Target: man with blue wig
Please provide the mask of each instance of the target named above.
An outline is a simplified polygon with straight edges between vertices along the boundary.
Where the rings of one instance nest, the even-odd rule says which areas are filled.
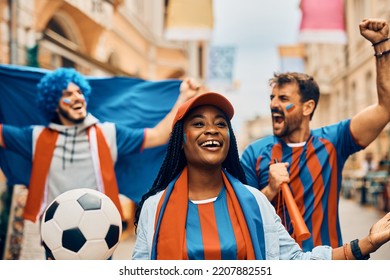
[[[87,102],[91,92],[91,88],[87,80],[78,72],[71,68],[60,68],[43,76],[38,85],[37,102],[39,108],[48,122],[48,126],[17,127],[0,123],[0,147],[6,148],[32,160],[32,167],[27,200],[24,212],[24,219],[34,222],[40,217],[47,205],[63,192],[80,187],[99,190],[109,196],[115,204],[123,217],[114,167],[118,157],[129,156],[140,152],[144,149],[163,145],[168,141],[171,130],[171,124],[178,107],[187,100],[197,94],[199,87],[192,79],[184,79],[180,86],[180,94],[170,112],[154,128],[130,128],[107,122],[101,123],[91,114],[87,110]]]

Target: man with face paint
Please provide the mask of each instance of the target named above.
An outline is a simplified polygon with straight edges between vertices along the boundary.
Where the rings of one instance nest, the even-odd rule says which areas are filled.
[[[385,20],[377,19],[364,19],[359,25],[361,35],[373,44],[375,55],[377,78],[377,89],[378,103],[368,107],[351,118],[319,129],[310,130],[310,123],[319,100],[320,91],[316,82],[311,76],[300,73],[286,73],[276,74],[270,80],[270,85],[272,90],[270,106],[272,117],[273,135],[256,141],[248,146],[242,154],[241,161],[249,184],[261,190],[273,203],[289,232],[293,235],[293,230],[290,217],[288,212],[281,202],[282,196],[280,188],[282,183],[288,183],[297,205],[311,234],[310,238],[299,243],[305,252],[319,245],[329,245],[335,248],[342,245],[342,241],[338,213],[339,194],[341,185],[342,168],[350,155],[368,146],[379,134],[390,120],[390,54],[389,27]],[[278,182],[273,182],[273,178],[277,178]],[[280,176],[270,176],[276,173]]]
[[[24,213],[24,219],[34,222],[39,218],[45,208],[55,197],[68,190],[82,187],[94,189],[103,192],[111,198],[123,216],[119,198],[119,193],[114,171],[114,164],[120,158],[139,153],[144,149],[163,145],[168,141],[170,134],[172,121],[180,105],[198,93],[199,87],[192,79],[184,79],[180,86],[180,94],[171,111],[154,128],[140,128],[134,129],[107,122],[101,123],[87,111],[87,102],[91,92],[91,87],[85,78],[78,72],[71,68],[60,68],[45,75],[38,84],[37,103],[49,126],[34,126],[21,128],[0,123],[0,146],[13,151],[32,161],[32,168],[28,196]]]

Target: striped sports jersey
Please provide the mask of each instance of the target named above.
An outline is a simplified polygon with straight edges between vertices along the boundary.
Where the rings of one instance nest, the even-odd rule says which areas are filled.
[[[144,240],[151,245],[149,258],[163,260],[198,258],[212,259],[216,258],[233,258],[253,260],[266,259],[265,229],[263,225],[263,220],[258,201],[250,189],[256,190],[250,186],[245,186],[237,179],[222,169],[221,174],[225,188],[220,199],[216,199],[217,203],[196,208],[189,211],[188,190],[188,169],[186,165],[181,173],[173,180],[169,184],[158,200],[156,205],[156,211],[153,211],[153,228],[150,235]],[[187,235],[192,230],[203,235],[201,239],[204,248],[198,247],[197,236]],[[272,224],[276,225],[275,220],[271,214]],[[235,244],[231,246],[225,244],[229,242]],[[189,238],[189,244],[187,247],[187,238]],[[273,209],[271,205],[267,201],[268,205]],[[191,224],[187,225],[189,219]]]
[[[186,225],[186,243],[188,259],[195,259],[200,260],[209,259],[216,260],[221,259],[228,260],[245,259],[246,253],[244,239],[235,214],[231,201],[227,197],[225,187],[215,201],[196,204],[189,201]]]
[[[249,184],[261,190],[268,185],[268,178],[269,166],[276,159],[280,162],[289,162],[288,170],[290,175],[290,188],[297,204],[311,233],[311,237],[301,243],[302,249],[307,251],[318,245],[329,245],[334,248],[342,245],[342,240],[338,212],[338,204],[342,178],[342,169],[348,157],[352,154],[362,149],[354,140],[350,132],[350,120],[345,120],[336,124],[313,130],[303,146],[291,147],[275,136],[269,136],[258,140],[249,145],[242,154],[241,161]],[[289,217],[282,208],[277,208],[278,213],[292,235],[292,230]],[[277,206],[278,195],[272,203]]]

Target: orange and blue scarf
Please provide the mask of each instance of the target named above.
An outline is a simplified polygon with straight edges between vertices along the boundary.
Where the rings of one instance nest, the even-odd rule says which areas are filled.
[[[37,139],[36,150],[34,156],[28,194],[26,204],[24,211],[24,218],[33,222],[37,220],[41,210],[45,191],[47,176],[49,172],[51,162],[59,133],[56,131],[45,127]],[[119,193],[114,168],[114,163],[111,157],[110,149],[106,141],[102,131],[97,125],[94,125],[96,132],[97,149],[101,171],[103,186],[102,191],[114,202],[123,219],[123,214],[119,198]]]
[[[188,258],[186,244],[186,223],[188,207],[188,171],[186,167],[178,177],[169,184],[159,202],[156,215],[155,231],[152,249],[151,259],[179,260]],[[244,240],[246,251],[246,259],[265,259],[265,242],[263,224],[261,214],[256,199],[246,187],[238,180],[225,171],[221,171],[226,189],[227,196],[232,203]]]

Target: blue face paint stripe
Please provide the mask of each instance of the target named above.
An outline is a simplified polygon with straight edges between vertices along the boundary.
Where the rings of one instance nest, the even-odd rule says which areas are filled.
[[[291,103],[287,105],[286,108],[287,111],[290,112],[295,108],[295,105]]]
[[[71,103],[71,100],[68,98],[64,98],[62,101],[64,102],[62,103],[69,104]]]

